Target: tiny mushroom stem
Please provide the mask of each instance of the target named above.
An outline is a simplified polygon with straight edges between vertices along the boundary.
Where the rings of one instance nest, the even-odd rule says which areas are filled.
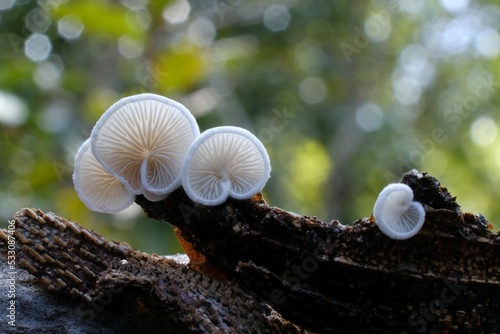
[[[181,171],[182,185],[186,193],[194,202],[209,206],[213,206],[221,204],[230,196],[236,199],[247,199],[261,191],[269,178],[271,169],[269,157],[262,143],[250,132],[241,128],[229,126],[223,126],[210,129],[201,134],[193,143],[186,155]]]
[[[156,201],[163,199],[171,192],[181,185],[180,171],[186,153],[191,144],[199,135],[199,129],[194,117],[182,104],[159,95],[151,94],[139,94],[121,99],[109,108],[96,123],[91,135],[91,149],[96,158],[108,172],[117,178],[134,194],[144,194],[149,200]]]
[[[82,145],[76,154],[73,180],[76,192],[80,198],[88,208],[94,211],[105,213],[109,213],[118,212],[128,207],[134,202],[135,196],[116,178],[105,170],[101,164],[94,157],[90,149],[90,139],[87,139]]]
[[[413,201],[414,194],[411,188],[405,184],[395,183],[386,186],[381,192],[378,197],[374,207],[374,213],[375,221],[379,228],[384,234],[393,239],[403,240],[412,237],[419,232],[423,225],[425,218],[425,211],[421,203]]]

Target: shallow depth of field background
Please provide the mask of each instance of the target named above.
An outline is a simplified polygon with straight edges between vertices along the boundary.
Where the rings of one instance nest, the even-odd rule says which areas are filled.
[[[136,204],[120,214],[108,215],[90,212],[77,198],[71,179],[75,153],[103,112],[121,97],[144,92],[158,93],[184,103],[196,117],[202,130],[221,125],[242,126],[262,139],[271,157],[272,177],[263,191],[266,200],[272,205],[327,221],[335,218],[346,224],[369,215],[379,191],[388,183],[398,181],[403,173],[415,167],[438,178],[456,196],[464,211],[484,214],[493,224],[500,222],[500,137],[499,132],[500,8],[495,1],[454,0],[328,1],[201,0],[197,1],[99,0],[0,0],[0,226],[4,227],[17,210],[23,207],[39,208],[76,221],[111,238],[128,242],[136,249],[164,254],[182,251],[167,224],[148,219]]]

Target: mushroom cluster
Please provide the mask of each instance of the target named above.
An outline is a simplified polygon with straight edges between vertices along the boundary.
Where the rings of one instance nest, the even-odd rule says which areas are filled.
[[[380,193],[376,201],[373,211],[373,215],[375,218],[375,222],[379,228],[384,234],[393,239],[402,240],[412,237],[419,232],[423,225],[425,218],[425,211],[421,203],[413,200],[414,196],[412,189],[407,185],[400,183],[394,183],[386,186]]]
[[[133,203],[136,195],[143,194],[149,201],[158,201],[164,199],[170,193],[182,185],[188,195],[194,202],[206,205],[221,205],[229,196],[239,199],[248,198],[261,191],[270,176],[270,164],[268,155],[262,143],[252,134],[244,129],[233,127],[220,127],[209,130],[200,135],[199,128],[193,115],[180,103],[155,94],[140,94],[121,99],[107,110],[96,123],[89,139],[84,142],[76,155],[73,179],[76,191],[82,201],[93,211],[110,213],[121,211]]]

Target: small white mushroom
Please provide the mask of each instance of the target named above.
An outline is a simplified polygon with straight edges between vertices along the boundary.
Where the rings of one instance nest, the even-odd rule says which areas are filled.
[[[159,201],[181,185],[180,172],[186,152],[191,144],[199,135],[199,129],[194,117],[182,104],[159,95],[151,94],[139,94],[122,99],[113,105],[104,113],[95,126],[91,135],[91,148],[94,155],[104,168],[123,183],[134,194],[143,194],[150,200]]]
[[[269,178],[271,169],[269,157],[262,143],[250,132],[242,128],[226,126],[209,129],[201,134],[195,141],[187,152],[182,168],[182,185],[186,193],[195,203],[211,206],[222,204],[230,196],[236,199],[247,199],[260,192]]]
[[[94,157],[90,149],[90,139],[87,139],[82,145],[76,154],[73,180],[76,192],[80,198],[88,208],[94,211],[105,213],[109,213],[122,211],[134,202],[135,196],[117,179],[105,170],[101,164]]]
[[[422,204],[413,200],[414,195],[412,189],[407,185],[399,183],[394,183],[386,186],[381,192],[378,197],[374,207],[374,213],[375,221],[379,228],[384,234],[393,239],[403,240],[411,237],[418,233],[422,227],[425,219],[425,212]]]

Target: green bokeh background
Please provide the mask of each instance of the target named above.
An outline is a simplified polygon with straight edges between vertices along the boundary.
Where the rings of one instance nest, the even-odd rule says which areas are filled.
[[[4,226],[21,207],[35,207],[72,219],[109,237],[130,243],[134,248],[166,255],[182,251],[167,224],[147,219],[136,205],[119,214],[100,214],[89,211],[76,196],[71,178],[75,153],[103,112],[120,98],[145,91],[160,94],[184,103],[194,113],[202,130],[221,125],[244,126],[262,140],[271,156],[272,176],[263,193],[270,204],[327,221],[337,219],[345,224],[369,215],[378,193],[387,183],[397,181],[405,171],[416,168],[437,177],[457,198],[464,211],[483,214],[494,224],[499,220],[500,152],[499,120],[500,8],[494,1],[455,0],[425,1],[255,1],[251,0],[187,1],[122,0],[118,1],[61,0],[29,1],[0,0],[0,226]]]

